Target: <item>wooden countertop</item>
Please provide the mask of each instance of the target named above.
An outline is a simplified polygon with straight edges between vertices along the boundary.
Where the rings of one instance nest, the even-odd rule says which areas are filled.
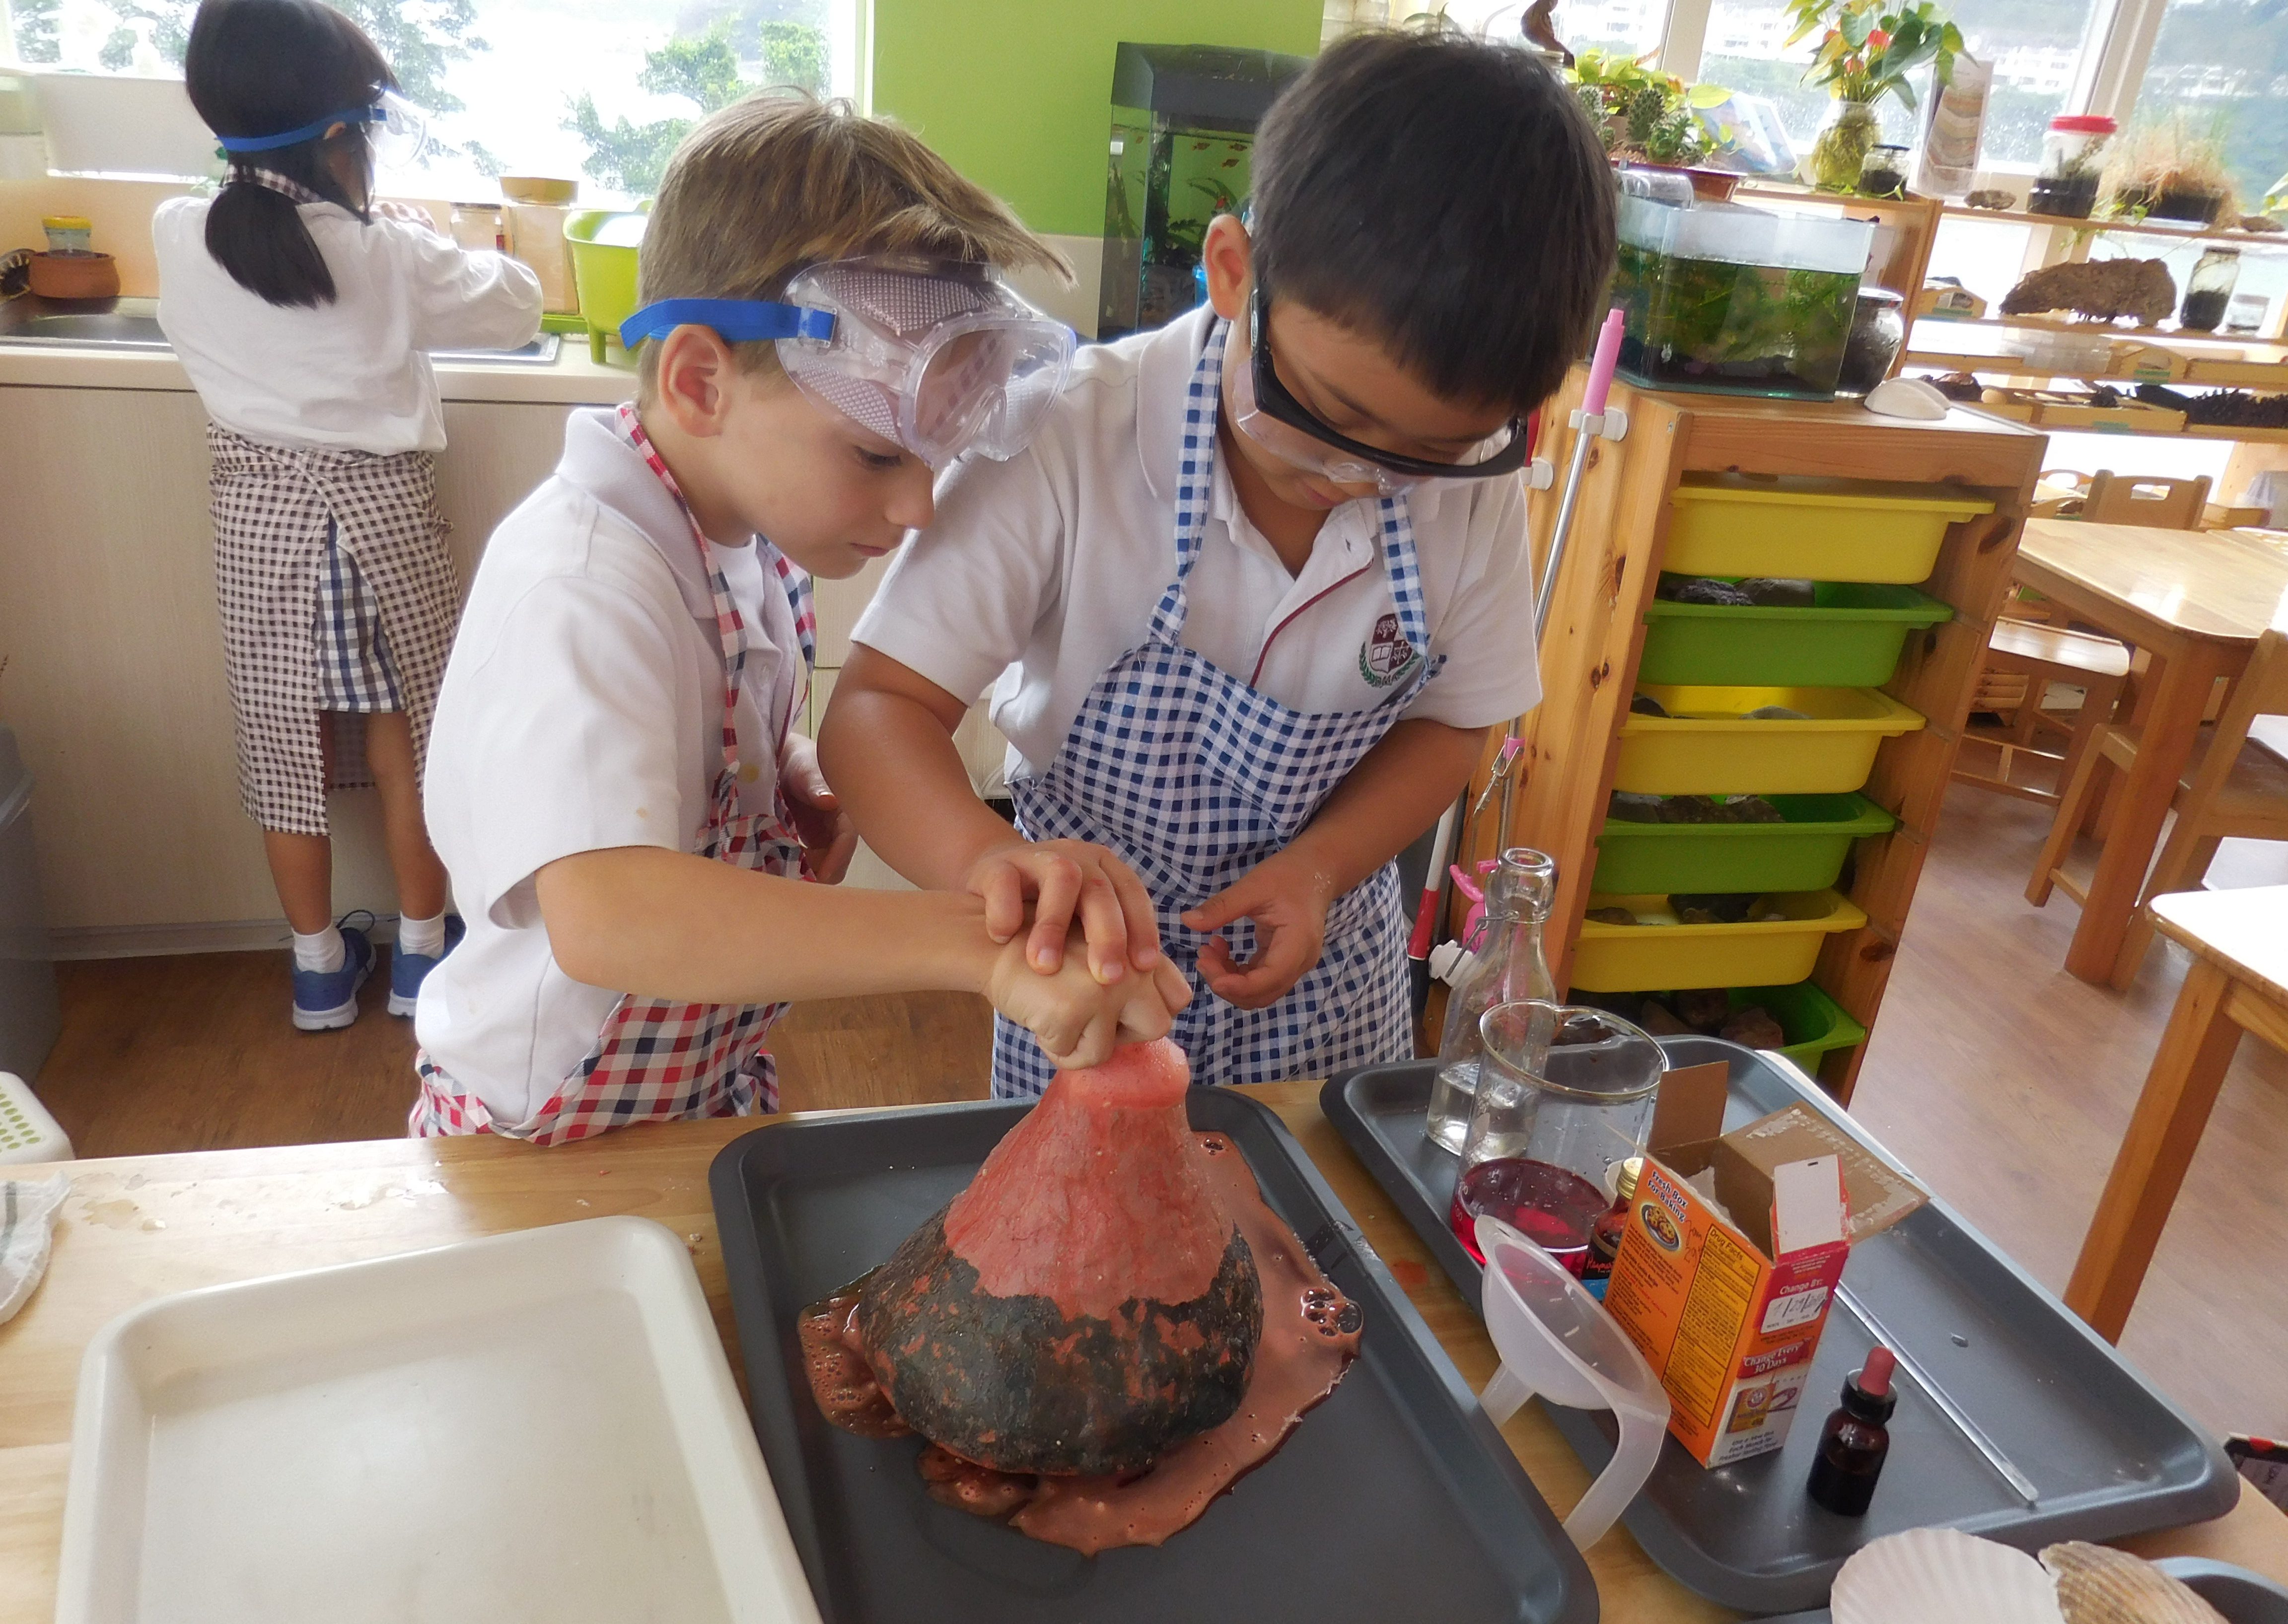
[[[2145,629],[2138,642],[2165,645],[2171,638],[2240,645],[2251,644],[2268,628],[2288,629],[2288,553],[2258,540],[2232,534],[2089,523],[2077,520],[2029,519],[2024,526],[2018,556],[2022,573],[2039,590],[2044,574],[2061,577],[2125,612],[2129,621],[2108,627],[2128,638]]]
[[[47,1624],[52,1618],[72,1412],[80,1353],[97,1330],[118,1313],[163,1293],[402,1252],[496,1232],[624,1212],[654,1218],[687,1239],[732,1362],[741,1367],[705,1173],[719,1148],[760,1123],[735,1119],[634,1128],[551,1151],[499,1139],[393,1140],[65,1163],[74,1180],[47,1279],[16,1320],[0,1327],[0,1624]],[[1482,1326],[1316,1107],[1317,1084],[1299,1082],[1246,1089],[1284,1119],[1473,1387],[1490,1380],[1496,1362]],[[1687,1624],[1736,1616],[1681,1588],[1651,1565],[1625,1530],[1616,1528],[1588,1556],[1607,1624]],[[2234,1562],[2288,1581],[2288,1521],[2247,1487],[2236,1511],[2215,1522],[2130,1542],[2146,1554],[2196,1554]],[[1586,1487],[1586,1473],[1536,1406],[1529,1406],[1503,1430],[1531,1477],[1561,1517]]]

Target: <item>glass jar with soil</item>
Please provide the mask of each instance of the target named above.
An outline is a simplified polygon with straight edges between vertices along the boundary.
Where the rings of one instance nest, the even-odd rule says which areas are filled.
[[[1834,392],[1875,228],[1871,222],[1769,212],[1736,204],[1680,204],[1648,197],[1623,196],[1614,297],[1625,312],[1619,368],[1633,381],[1656,388],[1824,400]]]
[[[2117,128],[2115,119],[2101,115],[2062,115],[2052,119],[2044,138],[2042,165],[2031,185],[2027,208],[2030,213],[2060,218],[2087,218],[2094,210],[2109,143]]]
[[[2186,331],[2213,332],[2224,319],[2236,287],[2240,266],[2239,250],[2227,247],[2211,247],[2205,250],[2188,280],[2179,315],[2178,327]]]

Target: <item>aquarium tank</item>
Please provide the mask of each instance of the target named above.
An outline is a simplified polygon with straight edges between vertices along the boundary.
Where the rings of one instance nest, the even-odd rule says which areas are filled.
[[[1832,398],[1876,229],[1873,221],[1773,212],[1733,203],[1700,202],[1629,186],[1624,176],[1613,302],[1625,310],[1626,325],[1617,367],[1625,376],[1651,388],[1817,400]]]
[[[1280,91],[1307,65],[1304,58],[1262,51],[1192,45],[1150,45],[1122,42],[1116,50],[1098,337],[1103,339],[1163,324],[1199,302],[1196,276],[1206,227],[1218,212],[1237,212],[1247,196],[1253,133]]]

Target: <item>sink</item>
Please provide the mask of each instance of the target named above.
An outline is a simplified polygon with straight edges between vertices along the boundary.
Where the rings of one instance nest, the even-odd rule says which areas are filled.
[[[139,352],[167,352],[170,347],[157,323],[155,300],[127,297],[95,300],[52,300],[28,296],[0,304],[0,344],[120,349]]]
[[[147,353],[170,353],[171,347],[157,322],[157,300],[131,297],[76,301],[53,300],[28,296],[0,304],[0,345],[68,346]],[[512,350],[440,350],[431,352],[432,360],[454,363],[549,365],[557,359],[561,336],[544,333],[531,343]]]

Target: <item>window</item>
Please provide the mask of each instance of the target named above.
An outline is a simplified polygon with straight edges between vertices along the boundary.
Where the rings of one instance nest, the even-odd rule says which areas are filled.
[[[2174,142],[2213,143],[2236,190],[2241,210],[2255,210],[2274,181],[2288,170],[2288,13],[2268,0],[2169,0],[2138,94],[2131,139],[2149,131]]]
[[[859,0],[332,0],[369,30],[395,67],[409,98],[432,112],[432,143],[417,169],[383,177],[388,190],[444,198],[491,196],[491,177],[528,172],[582,178],[584,198],[612,203],[654,190],[666,157],[692,120],[759,85],[790,83],[832,94],[852,94],[859,82]],[[12,21],[18,53],[28,60],[96,73],[177,74],[195,0],[0,0]]]
[[[1636,57],[1659,48],[1668,21],[1669,0],[1566,0],[1554,17],[1555,28],[1568,48],[1577,51],[1593,48]],[[1452,23],[1490,38],[1513,39],[1520,37],[1526,5],[1516,0],[1448,0],[1442,12]]]
[[[1960,0],[1955,17],[1969,54],[1994,69],[1981,156],[1983,167],[2032,173],[2038,164],[2043,136],[2050,118],[2066,110],[2098,11],[2092,0]]]

